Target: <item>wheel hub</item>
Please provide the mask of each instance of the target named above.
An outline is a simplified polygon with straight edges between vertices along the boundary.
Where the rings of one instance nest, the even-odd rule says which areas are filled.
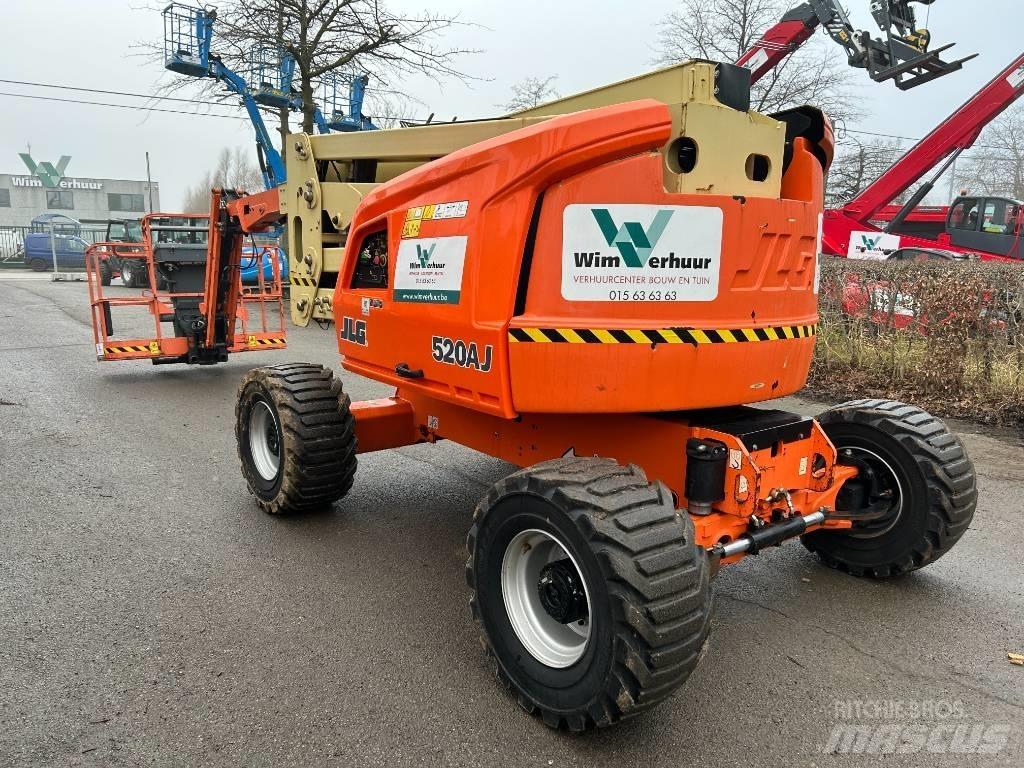
[[[516,635],[528,653],[540,663],[553,668],[565,668],[573,665],[583,656],[589,641],[591,630],[591,611],[589,590],[578,564],[567,546],[550,532],[530,528],[515,535],[506,547],[501,570],[501,585],[507,617]]]
[[[855,523],[849,534],[861,538],[869,538],[881,535],[892,529],[900,517],[903,506],[903,488],[893,467],[877,453],[862,447],[846,446],[839,450],[839,463],[858,468],[858,477],[842,490],[837,498],[837,512],[848,513]],[[858,520],[858,513],[862,513],[862,519]]]
[[[546,564],[541,571],[538,583],[538,592],[542,606],[549,615],[561,624],[567,624],[585,619],[587,615],[587,598],[578,573],[570,560],[566,558]]]

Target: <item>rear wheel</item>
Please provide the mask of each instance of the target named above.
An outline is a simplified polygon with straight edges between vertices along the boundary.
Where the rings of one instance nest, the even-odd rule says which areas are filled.
[[[30,268],[34,271],[39,272],[47,271],[49,269],[49,265],[44,259],[34,258],[29,263]]]
[[[856,575],[880,578],[896,576],[924,567],[948,552],[968,528],[976,508],[977,492],[974,468],[962,445],[941,420],[916,407],[889,400],[859,400],[838,406],[819,416],[819,422],[839,452],[839,462],[858,467],[859,475],[844,486],[837,500],[837,511],[852,512],[874,509],[873,520],[854,523],[853,529],[841,532],[819,531],[803,536],[802,541],[828,565]]]
[[[356,454],[355,421],[350,411],[350,400],[330,370],[314,364],[289,363],[251,370],[241,382],[236,409],[236,440],[244,476],[261,509],[273,515],[326,508],[346,494],[352,484],[357,463]]]
[[[121,265],[121,273],[122,281],[125,286],[134,288],[149,287],[149,278],[148,269],[145,263],[139,260],[123,259]]]
[[[473,591],[471,605],[500,679],[515,692],[523,709],[541,715],[546,725],[580,731],[593,726],[606,726],[661,702],[687,679],[699,660],[708,635],[711,605],[707,557],[696,543],[690,516],[676,513],[670,492],[662,483],[649,483],[641,469],[598,458],[572,458],[545,462],[499,481],[478,505],[468,539],[467,579]]]

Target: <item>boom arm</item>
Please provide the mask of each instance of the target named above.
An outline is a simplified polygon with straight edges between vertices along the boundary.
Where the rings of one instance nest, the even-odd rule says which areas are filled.
[[[940,54],[952,46],[948,45],[931,52],[927,50],[930,36],[926,30],[914,30],[914,14],[909,2],[931,2],[935,0],[889,0],[872,2],[872,13],[886,34],[886,41],[872,39],[868,33],[855,30],[838,0],[809,0],[786,13],[782,20],[767,31],[736,63],[751,70],[751,82],[756,82],[779,65],[810,38],[819,26],[824,27],[830,37],[845,48],[850,66],[867,69],[874,81],[894,80],[901,90],[907,90],[960,69],[971,57],[951,62],[942,61]]]
[[[932,169],[953,155],[958,155],[976,142],[983,129],[1018,99],[1024,91],[1024,53],[1016,59],[982,90],[962,106],[856,197],[841,209],[842,214],[861,224],[867,223],[881,210],[922,178]],[[924,195],[919,193],[916,197],[923,199]]]
[[[303,101],[291,88],[296,60],[289,54],[273,55],[274,63],[269,73],[265,47],[254,51],[256,74],[259,86],[253,90],[243,77],[236,73],[211,51],[213,28],[217,15],[215,8],[189,6],[179,2],[171,2],[162,12],[164,23],[164,62],[167,69],[186,76],[216,79],[240,98],[255,132],[261,169],[265,186],[270,189],[284,183],[286,178],[285,164],[266,127],[260,106],[302,111]],[[314,122],[319,133],[329,133],[332,127],[318,106],[314,104]],[[352,96],[353,108],[361,112],[364,80],[360,80],[358,94]],[[364,119],[354,129],[371,129],[376,126]]]
[[[790,55],[811,38],[819,26],[823,23],[833,25],[840,21],[845,22],[849,37],[853,41],[853,30],[841,8],[830,2],[807,2],[792,9],[784,15],[781,21],[773,26],[744,54],[735,63],[751,70],[751,82],[756,82],[778,66]]]
[[[218,58],[210,56],[209,76],[222,82],[228,90],[240,97],[254,130],[261,157],[261,168],[266,189],[271,189],[284,182],[286,175],[284,162],[267,129],[259,108],[243,78],[224,65]]]

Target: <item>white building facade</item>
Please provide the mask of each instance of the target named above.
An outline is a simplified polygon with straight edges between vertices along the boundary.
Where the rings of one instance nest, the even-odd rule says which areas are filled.
[[[35,161],[28,154],[21,154],[20,158],[26,169],[26,173],[0,174],[0,227],[28,227],[35,216],[46,213],[59,213],[81,221],[104,221],[108,219],[139,218],[149,212],[160,210],[159,185],[142,180],[90,178],[65,175],[71,158],[65,155],[56,163]]]

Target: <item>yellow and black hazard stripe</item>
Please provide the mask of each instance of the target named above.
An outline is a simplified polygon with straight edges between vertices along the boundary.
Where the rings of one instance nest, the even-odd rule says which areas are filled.
[[[153,352],[150,345],[127,345],[113,346],[104,346],[105,353],[110,354],[143,353],[151,354]]]
[[[307,287],[316,287],[317,284],[314,278],[294,275],[290,275],[290,284],[294,286]]]
[[[817,334],[817,324],[737,329],[697,329],[693,328],[645,329],[528,328],[509,328],[509,341],[515,343],[629,344],[659,345],[664,344],[685,344],[696,345],[763,342],[809,338]]]
[[[284,345],[287,340],[283,337],[264,338],[250,337],[246,343],[250,346],[271,346]]]

